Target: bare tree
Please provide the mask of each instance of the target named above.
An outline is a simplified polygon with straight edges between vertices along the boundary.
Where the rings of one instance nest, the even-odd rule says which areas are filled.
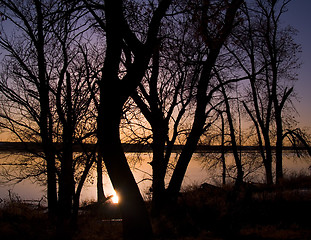
[[[202,64],[202,70],[198,82],[196,98],[196,106],[194,118],[191,130],[176,166],[168,187],[168,191],[170,196],[173,200],[177,198],[186,170],[189,163],[198,143],[200,138],[206,127],[207,112],[206,109],[211,100],[214,93],[220,86],[209,89],[211,86],[212,70],[217,60],[220,51],[231,32],[236,22],[236,14],[243,1],[237,1],[239,0],[228,3],[215,3],[215,5],[206,3],[194,5],[195,18],[199,35],[207,46],[205,59]]]
[[[300,46],[294,42],[293,35],[295,34],[295,30],[291,27],[282,27],[281,20],[283,14],[287,11],[286,7],[290,1],[279,0],[281,1],[270,1],[266,2],[262,1],[257,1],[258,8],[262,15],[261,32],[263,44],[262,55],[264,62],[267,66],[266,77],[268,78],[274,110],[274,118],[276,129],[276,153],[275,157],[276,161],[276,184],[283,178],[282,156],[283,154],[283,136],[284,132],[283,127],[283,114],[285,109],[293,95],[294,86],[293,82],[297,79],[297,75],[296,71],[299,67],[299,60],[297,55],[300,51]]]
[[[195,95],[195,85],[197,81],[201,65],[196,63],[200,61],[202,56],[195,51],[203,44],[196,42],[194,45],[191,32],[192,30],[186,18],[182,4],[174,3],[174,17],[164,20],[165,28],[162,29],[161,33],[164,37],[160,47],[156,48],[154,52],[150,69],[142,83],[141,83],[132,97],[147,121],[151,128],[148,135],[142,137],[152,140],[151,144],[153,152],[152,160],[151,164],[153,172],[152,185],[152,193],[153,213],[158,215],[165,204],[167,200],[166,193],[165,179],[167,175],[174,145],[178,142],[181,143],[180,135],[186,135],[187,128],[184,124],[191,112],[191,103],[194,99]],[[198,58],[191,58],[197,54]]]
[[[170,0],[159,1],[156,8],[151,10],[153,13],[148,25],[147,31],[140,36],[135,35],[125,17],[123,10],[124,3],[120,0],[116,1],[106,1],[104,6],[96,2],[85,2],[89,10],[97,23],[106,32],[106,41],[107,49],[102,73],[102,77],[99,82],[100,94],[100,102],[97,123],[97,131],[98,143],[109,175],[113,185],[119,195],[120,199],[119,203],[121,210],[123,219],[124,235],[127,239],[149,239],[152,231],[145,205],[131,171],[128,165],[126,157],[122,148],[119,132],[120,120],[121,120],[123,107],[129,96],[133,93],[143,77],[147,68],[154,49],[159,44],[158,33],[162,19],[166,12],[170,4]],[[120,75],[120,71],[121,55],[125,45],[130,50],[132,57],[130,62],[124,74]]]
[[[52,115],[50,107],[49,79],[47,73],[46,59],[44,47],[48,37],[44,33],[44,29],[48,29],[45,20],[46,16],[40,1],[18,3],[14,1],[1,1],[2,12],[7,20],[2,23],[1,46],[5,51],[9,53],[5,60],[8,64],[2,69],[7,72],[2,75],[1,87],[1,91],[3,95],[10,103],[2,114],[2,118],[6,121],[3,126],[15,125],[12,129],[19,140],[31,139],[33,140],[42,141],[43,150],[47,164],[48,205],[51,214],[55,214],[57,202],[56,183],[55,154],[55,150],[53,146],[53,124]],[[12,25],[25,34],[25,38],[21,38],[17,36],[18,32],[12,33],[16,36],[8,34],[8,29]],[[28,117],[23,121],[22,116]],[[31,119],[32,125],[27,121]]]
[[[223,96],[224,100],[226,116],[228,121],[231,143],[234,158],[236,166],[237,171],[236,182],[236,188],[239,189],[239,188],[243,182],[244,173],[243,171],[242,160],[240,157],[239,153],[237,140],[236,136],[237,136],[234,124],[233,116],[230,103],[229,100],[230,100],[228,96],[227,91],[224,86],[223,84],[221,87],[221,92]],[[218,72],[216,71],[215,75],[216,73],[219,82],[222,84],[222,80]]]
[[[167,19],[164,32],[170,34],[165,34],[160,48],[157,49],[153,56],[152,65],[144,83],[140,85],[136,94],[132,94],[132,97],[142,112],[151,127],[152,135],[152,140],[153,158],[151,164],[153,171],[152,197],[154,213],[159,214],[169,199],[171,189],[166,189],[165,179],[169,166],[169,162],[174,144],[176,143],[181,132],[184,136],[179,138],[179,142],[183,144],[189,139],[189,134],[191,127],[187,130],[183,125],[187,120],[187,124],[191,126],[191,118],[186,118],[194,114],[190,107],[193,108],[195,100],[202,101],[201,97],[197,98],[197,84],[204,68],[204,59],[209,57],[209,47],[199,38],[193,38],[199,33],[191,26],[193,19],[192,11],[193,3],[174,3],[174,9],[176,13],[171,13],[172,19]],[[199,140],[202,133],[208,129],[213,123],[212,119],[205,125],[206,119],[211,117],[211,113],[215,108],[205,109],[212,103],[211,99],[213,95],[224,83],[213,85],[212,80],[208,86],[211,89],[208,95],[209,101],[205,102],[204,113],[200,132],[197,136],[196,141],[191,143],[191,147],[195,148]],[[187,155],[187,161],[190,161],[193,152],[189,152],[189,149],[184,149],[180,156]],[[180,185],[173,191],[179,192],[182,179],[185,173],[179,172],[179,174],[183,174],[179,180]],[[218,11],[222,7],[216,4],[209,11]],[[181,170],[175,169],[169,186],[171,186],[175,172]],[[176,165],[180,165],[180,157]],[[213,56],[215,61],[218,56]],[[193,4],[198,8],[199,4]],[[221,16],[217,15],[216,19]],[[211,24],[212,28],[216,27]]]
[[[271,184],[273,180],[272,173],[272,150],[270,138],[270,134],[272,107],[272,101],[264,101],[265,97],[270,92],[263,88],[268,86],[257,74],[261,73],[266,66],[260,63],[257,43],[258,45],[260,41],[258,39],[256,33],[257,26],[256,25],[257,21],[245,10],[246,20],[243,25],[234,32],[235,44],[239,46],[239,49],[234,49],[233,47],[229,50],[236,59],[242,69],[249,78],[250,88],[250,92],[248,95],[250,99],[244,100],[243,104],[248,114],[255,125],[258,139],[258,143],[265,168],[266,174],[266,180],[268,184]]]
[[[232,48],[231,52],[236,58],[239,63],[241,68],[249,77],[249,92],[245,93],[249,95],[249,99],[244,99],[244,106],[257,131],[258,143],[262,157],[266,172],[266,180],[268,184],[273,184],[273,178],[272,167],[273,157],[272,148],[276,145],[276,162],[277,182],[282,176],[282,166],[283,126],[284,120],[282,116],[285,106],[290,107],[291,103],[290,97],[293,91],[293,83],[296,78],[296,69],[300,66],[297,55],[299,52],[299,46],[293,42],[293,36],[294,32],[291,27],[283,28],[281,26],[280,19],[286,8],[288,1],[256,1],[255,3],[247,5],[244,9],[245,19],[244,23],[234,34],[235,39],[234,42],[238,48]],[[276,132],[276,142],[274,143],[273,129],[275,126]]]
[[[91,111],[93,102],[88,89],[92,79],[92,74],[83,67],[83,55],[79,46],[83,38],[81,36],[87,28],[77,23],[81,15],[72,15],[70,5],[37,1],[21,3],[17,6],[15,1],[1,1],[2,11],[7,20],[2,23],[2,34],[0,40],[0,44],[7,54],[3,60],[0,89],[2,94],[2,127],[10,130],[15,136],[17,141],[28,142],[35,142],[42,146],[43,156],[40,148],[32,152],[35,156],[44,158],[46,162],[46,171],[42,170],[41,174],[47,173],[48,199],[49,212],[59,217],[59,219],[70,219],[73,207],[77,210],[79,203],[79,198],[83,184],[94,161],[92,156],[86,152],[73,156],[74,144],[80,144],[91,140],[90,128],[93,124],[93,137],[94,133],[95,114]],[[80,174],[76,171],[83,165],[84,172]],[[45,169],[45,164],[41,163],[40,169]],[[58,199],[56,180],[59,184]]]

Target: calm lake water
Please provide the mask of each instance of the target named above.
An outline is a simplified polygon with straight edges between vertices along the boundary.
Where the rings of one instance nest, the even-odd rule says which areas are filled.
[[[201,184],[205,182],[212,184],[217,184],[221,183],[221,176],[222,170],[220,165],[211,168],[211,165],[215,165],[215,162],[218,161],[219,155],[214,153],[202,154],[196,153],[191,161],[184,179],[183,186],[184,188],[188,186]],[[151,185],[151,174],[152,170],[149,163],[151,160],[152,155],[149,153],[143,153],[139,154],[133,153],[128,153],[127,156],[134,176],[143,196],[146,197]],[[3,199],[8,198],[9,192],[16,194],[23,200],[39,200],[46,195],[46,191],[45,186],[41,186],[33,181],[25,180],[17,184],[0,184],[0,198]],[[287,151],[284,155],[284,161],[283,165],[285,175],[305,173],[303,174],[311,174],[311,172],[309,168],[311,164],[311,158],[305,155],[301,158],[299,158],[292,152]],[[254,154],[248,153],[243,153],[242,157],[244,165],[244,171],[246,175],[247,181],[264,181],[264,169],[259,167],[253,162],[246,163],[255,158]],[[81,197],[81,201],[96,200],[96,173],[94,172],[87,183],[85,185]],[[111,195],[114,191],[108,176],[104,173],[104,190],[106,195]],[[229,175],[234,176],[234,172],[230,172],[230,168],[233,164],[233,158],[231,153],[226,154],[226,161]],[[0,159],[1,162],[7,161],[6,157],[2,156]],[[170,177],[171,171],[169,171],[167,175],[167,184]],[[230,181],[233,179],[228,176],[226,181]],[[11,155],[10,158],[17,157]],[[174,164],[174,159],[172,162],[172,167]],[[0,181],[3,180],[0,176]]]

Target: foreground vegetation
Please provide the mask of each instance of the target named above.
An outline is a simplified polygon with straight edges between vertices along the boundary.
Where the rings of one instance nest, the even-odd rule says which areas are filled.
[[[153,220],[153,228],[155,235],[155,239],[232,239],[236,237],[240,239],[281,239],[302,240],[311,238],[311,223],[309,219],[311,212],[311,176],[297,176],[285,180],[280,184],[272,187],[256,184],[244,184],[238,194],[234,194],[234,190],[231,186],[217,187],[207,184],[187,188],[180,196],[178,205],[168,208],[157,220]],[[0,219],[0,229],[1,239],[42,239],[54,239],[58,237],[56,225],[48,220],[46,209],[39,205],[29,204],[17,197],[11,197],[10,200],[1,200]],[[76,240],[89,239],[122,239],[122,225],[118,206],[109,202],[103,205],[95,203],[83,204],[80,208],[80,212],[75,232],[71,233],[72,239]]]

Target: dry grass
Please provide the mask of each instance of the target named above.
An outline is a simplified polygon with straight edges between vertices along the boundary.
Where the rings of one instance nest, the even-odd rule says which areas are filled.
[[[48,224],[48,220],[47,215],[44,208],[25,203],[20,200],[16,199],[9,201],[3,200],[1,204],[0,213],[0,237],[2,240],[25,239],[33,240],[38,239],[49,239],[54,231],[53,225]]]
[[[272,187],[261,185],[248,189],[248,185],[241,189],[233,202],[232,197],[232,187],[219,188],[208,185],[202,186],[194,186],[185,190],[181,195],[177,205],[171,206],[156,219],[153,219],[153,226],[156,240],[182,239],[187,240],[201,239],[212,240],[226,239],[259,240],[269,239],[278,240],[302,240],[311,239],[311,223],[310,219],[311,213],[311,176],[297,176],[283,181],[280,185]],[[50,222],[44,208],[28,204],[17,198],[6,201],[2,201],[0,209],[0,240],[19,239],[44,240],[57,239],[55,225]],[[72,238],[74,240],[95,240],[99,239],[122,240],[122,223],[108,220],[112,218],[119,218],[119,213],[115,205],[99,206],[95,204],[90,204],[83,208],[79,216],[77,226]]]
[[[49,220],[48,215],[45,208],[41,208],[36,205],[29,204],[24,202],[18,198],[7,200],[2,200],[0,210],[0,240],[37,240],[52,240],[61,238],[57,230],[57,225]],[[113,207],[107,211],[109,211],[109,216],[102,211],[102,208],[90,207],[92,208],[80,213],[78,220],[77,225],[73,234],[72,235],[72,240],[86,240],[90,239],[95,240],[104,240],[102,239],[118,240],[122,240],[122,223],[120,222],[107,220],[107,217],[116,216],[118,211]]]
[[[311,239],[311,221],[309,220],[311,215],[311,176],[298,176],[286,179],[280,184],[276,186],[267,186],[260,184],[247,184],[241,188],[238,194],[233,198],[233,188],[229,186],[219,188],[208,185],[202,186],[193,186],[185,190],[181,195],[178,206],[172,207],[169,210],[160,220],[162,232],[157,233],[161,236],[171,236],[163,239],[180,239],[230,239],[261,240],[265,239],[286,240]],[[157,224],[156,231],[159,227]]]

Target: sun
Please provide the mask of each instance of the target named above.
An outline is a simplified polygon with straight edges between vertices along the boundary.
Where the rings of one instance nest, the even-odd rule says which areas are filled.
[[[112,203],[117,204],[119,202],[119,198],[116,192],[114,191],[112,199],[111,197]]]

